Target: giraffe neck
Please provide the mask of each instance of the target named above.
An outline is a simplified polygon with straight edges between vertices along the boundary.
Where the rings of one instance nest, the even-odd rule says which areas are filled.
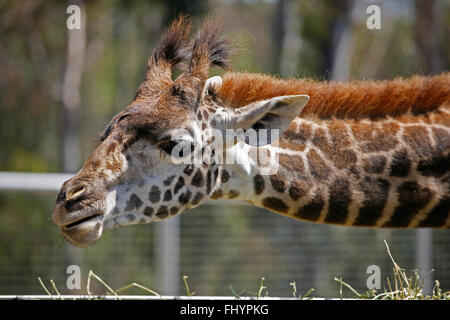
[[[403,228],[424,227],[450,228],[450,130],[448,126],[450,115],[445,109],[422,115],[403,115],[396,118],[383,118],[376,120],[337,119],[321,120],[296,119],[281,137],[278,147],[270,146],[266,147],[271,156],[277,155],[279,167],[276,173],[267,175],[261,174],[258,165],[223,165],[219,184],[211,198],[237,198],[290,217],[313,222],[352,226]]]

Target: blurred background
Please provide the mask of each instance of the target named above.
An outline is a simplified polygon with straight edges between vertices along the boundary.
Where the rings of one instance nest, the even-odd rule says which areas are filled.
[[[112,117],[130,103],[143,76],[147,59],[168,23],[181,12],[192,16],[196,25],[208,14],[219,14],[224,22],[224,33],[241,49],[231,60],[234,71],[264,72],[285,77],[306,77],[327,80],[366,79],[388,79],[416,74],[433,74],[450,70],[450,1],[446,0],[339,0],[249,0],[55,1],[0,1],[0,171],[49,173],[54,172],[75,173],[99,143],[99,135]],[[295,282],[298,293],[303,294],[313,287],[317,297],[337,297],[340,285],[332,278],[341,277],[359,291],[365,291],[368,265],[380,265],[382,287],[386,285],[386,277],[392,275],[392,266],[382,240],[387,241],[398,264],[408,269],[418,268],[422,275],[435,268],[426,283],[427,291],[433,286],[433,279],[438,279],[444,289],[450,289],[450,232],[445,230],[377,230],[319,225],[301,222],[236,202],[203,205],[166,222],[126,227],[107,232],[99,242],[87,249],[75,249],[62,239],[58,228],[49,221],[57,191],[28,191],[5,187],[0,192],[0,294],[45,294],[37,279],[41,277],[46,283],[52,278],[62,294],[85,293],[87,275],[91,269],[114,289],[135,281],[162,294],[186,294],[181,276],[187,275],[190,289],[198,295],[227,295],[244,290],[256,294],[262,276],[269,295],[286,297],[292,294],[291,283]],[[67,7],[73,3],[81,7],[82,29],[69,31],[66,26]],[[66,268],[73,264],[81,268],[82,290],[68,290]],[[381,8],[381,29],[368,29],[366,22],[370,15],[366,10],[373,3]],[[0,185],[15,182],[3,175]],[[103,288],[93,285],[93,292],[103,293]],[[218,69],[210,74],[222,74]]]

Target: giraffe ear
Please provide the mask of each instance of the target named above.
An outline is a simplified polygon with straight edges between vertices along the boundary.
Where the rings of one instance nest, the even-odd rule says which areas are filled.
[[[240,108],[234,110],[230,112],[228,117],[222,117],[219,122],[219,128],[226,129],[241,129],[246,133],[237,135],[240,139],[253,146],[261,146],[269,144],[276,140],[288,128],[290,124],[300,113],[309,101],[309,96],[305,95],[287,95],[285,96],[280,96],[265,100],[255,102]]]
[[[205,83],[204,93],[207,94],[214,94],[220,91],[223,81],[222,82],[222,77],[218,76],[214,76],[209,78],[208,78]]]

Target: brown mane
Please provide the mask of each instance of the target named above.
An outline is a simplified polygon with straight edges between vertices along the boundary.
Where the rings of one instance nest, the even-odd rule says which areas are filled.
[[[302,117],[311,116],[322,118],[335,117],[346,118],[378,117],[394,116],[408,112],[418,113],[429,112],[442,105],[450,103],[450,73],[433,76],[414,76],[410,78],[399,78],[388,81],[362,81],[336,82],[293,79],[284,80],[271,76],[259,74],[228,72],[223,77],[223,85],[217,95],[225,105],[234,108],[238,108],[255,101],[262,100],[281,95],[306,94],[310,96],[310,101],[301,114]]]

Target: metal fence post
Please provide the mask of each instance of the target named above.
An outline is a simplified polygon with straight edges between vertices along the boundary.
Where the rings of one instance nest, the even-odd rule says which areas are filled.
[[[432,293],[434,278],[433,273],[430,273],[433,268],[432,262],[433,258],[433,235],[432,230],[428,229],[419,229],[416,233],[416,248],[415,253],[416,265],[419,271],[420,276],[423,281],[423,294],[430,294]],[[428,276],[425,278],[426,274]]]
[[[156,271],[158,287],[161,294],[166,295],[179,295],[180,267],[180,217],[179,215],[154,224],[155,232]]]

